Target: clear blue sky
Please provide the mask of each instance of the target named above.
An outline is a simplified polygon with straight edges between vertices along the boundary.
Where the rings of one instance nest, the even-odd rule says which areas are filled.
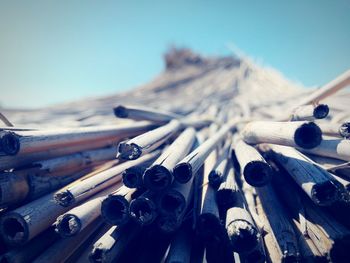
[[[322,85],[350,67],[350,1],[323,0],[263,1],[99,1],[50,0],[33,1],[0,0],[0,104],[4,106],[19,107],[38,107],[98,95],[103,95],[128,89],[148,81],[158,74],[163,68],[162,54],[171,43],[190,47],[204,54],[229,54],[226,44],[232,42],[250,56],[262,59],[265,63],[278,69],[289,78],[307,85]]]

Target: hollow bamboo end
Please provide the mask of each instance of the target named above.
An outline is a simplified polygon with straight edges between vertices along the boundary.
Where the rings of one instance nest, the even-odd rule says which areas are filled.
[[[330,181],[326,181],[326,182],[318,184],[314,186],[311,192],[312,199],[317,205],[324,206],[328,206],[332,204],[339,199],[340,194],[338,189],[336,185],[332,182]]]
[[[126,169],[122,174],[122,178],[124,185],[130,188],[137,188],[141,186],[142,186],[143,183],[142,176],[143,175],[141,169],[140,169],[137,167],[133,167]]]
[[[130,217],[137,223],[142,226],[148,225],[152,223],[155,219],[157,215],[156,208],[156,206],[153,201],[146,197],[140,197],[138,198],[133,200],[130,204],[129,210],[130,214]]]
[[[190,164],[188,163],[181,163],[177,165],[176,165],[173,172],[174,176],[174,177],[178,182],[183,184],[188,182],[192,177],[193,176],[192,172],[192,168]]]
[[[122,225],[126,224],[129,220],[129,202],[122,196],[110,196],[104,200],[103,201],[101,207],[101,214],[105,221],[113,225]]]
[[[172,174],[169,170],[164,167],[160,165],[155,165],[150,168],[146,170],[143,177],[143,181],[144,183],[147,188],[153,191],[159,191],[163,190],[167,188],[171,185],[173,175]]]
[[[126,108],[124,106],[120,105],[116,107],[113,110],[116,117],[121,118],[126,118],[128,117],[128,113]]]
[[[65,214],[57,219],[56,228],[56,232],[60,234],[61,237],[70,237],[75,235],[79,233],[82,227],[80,219],[76,216],[72,214]]]
[[[118,147],[118,153],[117,157],[118,159],[129,160],[134,160],[138,158],[142,155],[142,149],[137,145],[133,143],[129,144],[125,143],[120,143]]]
[[[350,122],[345,122],[347,123],[343,123],[339,128],[339,132],[341,136],[346,138],[350,138]]]
[[[256,228],[253,226],[248,222],[244,220],[236,220],[232,222],[227,226],[227,233],[232,247],[235,252],[240,253],[246,253],[251,251],[258,245],[259,241],[259,234]]]
[[[220,185],[222,182],[222,177],[221,173],[220,173],[217,171],[211,171],[208,176],[209,185],[215,189],[218,189]]]
[[[160,211],[162,214],[169,215],[174,215],[176,219],[177,218],[183,213],[186,208],[186,201],[183,195],[178,192],[173,190],[169,190],[160,197],[159,205],[160,207]]]
[[[22,245],[28,241],[29,235],[29,230],[26,222],[19,214],[12,212],[11,212],[2,216],[0,220],[0,233],[4,242],[10,245]]]
[[[296,129],[294,136],[294,140],[297,145],[303,148],[308,149],[314,148],[318,146],[321,142],[322,140],[322,132],[320,128],[314,123],[312,122],[308,122],[310,123],[305,123]]]
[[[327,117],[329,113],[329,109],[328,105],[324,104],[319,104],[321,105],[318,105],[314,108],[313,115],[316,119],[322,119]]]
[[[20,148],[20,143],[18,138],[15,134],[11,132],[6,131],[1,135],[0,140],[0,147],[3,152],[8,155],[15,155],[19,152]]]
[[[67,207],[73,204],[74,204],[75,200],[74,196],[68,191],[62,191],[64,192],[59,192],[54,195],[54,199],[56,203],[62,206]]]
[[[255,187],[259,187],[263,186],[267,184],[271,181],[272,177],[272,169],[269,164],[259,161],[252,161],[247,164],[244,169],[243,174],[244,177],[247,183]]]

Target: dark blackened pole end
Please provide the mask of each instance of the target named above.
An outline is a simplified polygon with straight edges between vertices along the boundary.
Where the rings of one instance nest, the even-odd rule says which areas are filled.
[[[320,128],[314,123],[312,122],[302,124],[299,128],[297,128],[294,134],[294,139],[296,144],[301,147],[307,149],[315,148],[316,147],[321,143],[322,139],[322,132]]]

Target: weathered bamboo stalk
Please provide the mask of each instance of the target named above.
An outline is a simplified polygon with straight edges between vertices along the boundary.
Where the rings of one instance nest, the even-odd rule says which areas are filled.
[[[147,123],[137,123],[135,124],[127,124],[116,127],[112,126],[105,126],[89,127],[61,130],[33,131],[5,131],[1,132],[1,144],[2,146],[1,151],[5,153],[3,154],[20,156],[24,154],[45,151],[54,148],[85,144],[92,142],[99,142],[103,145],[108,145],[126,137],[128,137],[139,134],[154,127],[154,125]]]
[[[260,239],[260,234],[257,228],[254,223],[253,219],[249,211],[248,211],[246,203],[242,194],[239,190],[235,194],[235,200],[234,205],[228,208],[226,215],[226,228],[227,234],[229,238],[231,246],[235,252],[239,253],[243,255],[247,255],[251,253],[258,246]]]
[[[231,143],[231,139],[230,139],[226,141],[224,146],[223,147],[218,159],[213,169],[209,174],[208,179],[209,185],[215,189],[218,189],[226,173],[227,167],[229,163],[231,160],[232,147]]]
[[[237,121],[232,121],[232,122],[223,126],[213,135],[201,144],[181,161],[175,166],[173,173],[176,180],[181,183],[185,183],[189,181],[194,174],[196,174],[199,169],[203,164],[205,160],[209,155],[217,146],[220,142],[224,140],[229,132],[235,127]]]
[[[193,188],[193,178],[185,184],[181,184],[175,181],[173,183],[170,189],[160,196],[159,201],[159,211],[161,215],[157,223],[159,228],[164,232],[168,233],[173,232],[179,228],[184,218],[192,198]]]
[[[347,256],[347,249],[350,245],[350,231],[342,225],[337,222],[330,214],[324,212],[320,208],[313,204],[288,176],[284,174],[284,171],[281,171],[274,177],[275,189],[281,199],[287,206],[289,211],[293,218],[293,222],[303,235],[310,238],[321,255],[327,257],[328,261],[337,262],[342,262]]]
[[[316,105],[308,104],[310,105],[305,105],[297,107],[293,112],[291,118],[292,121],[312,121],[316,119],[322,119],[326,118],[329,112],[329,108],[328,105],[324,104],[320,104]]]
[[[208,176],[210,172],[214,166],[216,162],[216,152],[212,151],[206,160],[204,164],[204,175],[202,188],[201,199],[201,204],[196,229],[197,233],[203,240],[206,244],[215,243],[216,240],[222,240],[224,236],[224,229],[222,224],[221,224],[218,205],[217,206],[216,199],[215,191],[208,183]]]
[[[86,176],[74,182],[66,187],[55,193],[55,201],[59,204],[63,206],[69,206],[73,204],[89,197],[101,190],[120,181],[121,181],[121,174],[124,170],[128,168],[148,161],[157,158],[161,152],[157,151],[146,155],[136,160],[126,162],[94,175],[95,176]]]
[[[350,70],[348,70],[333,80],[322,87],[316,90],[308,96],[304,98],[300,101],[299,100],[298,105],[305,105],[315,103],[317,103],[322,100],[338,91],[343,88],[349,85],[350,85]]]
[[[131,219],[139,225],[142,226],[148,225],[152,223],[156,218],[158,215],[157,209],[157,205],[154,200],[156,198],[154,193],[147,191],[139,197],[138,197],[130,202],[129,211]]]
[[[216,198],[217,204],[221,210],[225,211],[226,210],[234,205],[236,194],[239,190],[236,183],[234,175],[234,169],[231,163],[228,167],[227,172],[222,183],[220,185],[216,193]]]
[[[84,151],[96,149],[100,149],[102,147],[111,147],[112,143],[108,142],[107,143],[98,141],[92,141],[87,144],[83,144],[63,147],[53,148],[40,152],[24,154],[19,156],[0,156],[0,170],[4,170],[12,168],[20,168],[31,165],[34,162],[56,158]]]
[[[104,263],[117,262],[122,253],[124,249],[136,236],[140,231],[139,227],[132,224],[128,224],[122,227],[113,226],[94,244],[93,249],[89,255],[89,259],[91,263]]]
[[[56,219],[56,217],[70,209],[59,205],[54,202],[52,194],[49,194],[18,208],[3,215],[0,219],[0,234],[2,238],[7,244],[14,245],[22,245],[29,241],[49,227]]]
[[[242,140],[238,139],[235,144],[234,148],[237,159],[241,168],[241,172],[243,175],[247,183],[255,187],[260,187],[265,185],[269,183],[271,179],[272,175],[272,170],[270,166],[261,155],[255,148],[247,144]]]
[[[311,153],[316,155],[334,158],[347,161],[350,161],[350,140],[334,138],[330,137],[325,137],[320,144],[316,147],[312,149],[299,149],[304,152]]]
[[[143,176],[147,168],[150,167],[156,158],[152,159],[139,165],[136,165],[126,169],[122,174],[122,178],[124,185],[130,188],[142,188],[144,185]]]
[[[87,227],[95,220],[101,215],[101,205],[102,201],[106,198],[108,194],[120,188],[122,184],[118,183],[115,185],[111,186],[88,199],[84,203],[77,206],[65,213],[59,216],[54,224],[58,233],[63,237],[68,237],[77,235]]]
[[[102,221],[97,220],[88,226],[81,232],[77,235],[67,238],[58,240],[41,254],[41,255],[34,260],[33,263],[44,263],[48,262],[57,263],[65,262],[75,251],[79,249],[80,246],[84,244],[84,243],[91,235],[95,233],[102,224]]]
[[[49,228],[30,242],[21,247],[13,248],[0,256],[0,263],[22,263],[31,262],[40,254],[44,251],[55,242],[58,238],[53,229]]]
[[[101,210],[101,214],[103,219],[108,223],[112,225],[124,225],[128,222],[130,217],[129,214],[129,207],[131,200],[137,197],[139,192],[135,189],[131,189],[123,185],[120,189],[110,194],[107,198],[102,201]]]
[[[322,140],[322,133],[319,127],[315,123],[311,122],[281,122],[259,121],[255,121],[247,124],[242,132],[243,140],[249,144],[270,143],[294,147],[300,147],[308,149],[314,148],[320,144]]]
[[[322,206],[327,206],[331,205],[338,200],[341,199],[341,193],[344,192],[344,188],[332,178],[329,173],[313,163],[314,162],[295,149],[290,147],[275,145],[268,145],[267,148],[272,150],[274,160],[275,160],[287,170],[294,180],[310,198],[315,204]]]
[[[323,134],[330,136],[332,136],[344,138],[349,138],[350,136],[350,122],[345,122],[340,124],[326,121],[317,121],[316,123],[320,128]]]
[[[287,214],[284,207],[283,207],[274,191],[270,185],[266,185],[266,186],[258,188],[256,190],[258,194],[267,220],[266,224],[267,224],[270,230],[270,234],[272,235],[276,250],[275,248],[274,252],[278,255],[276,255],[280,262],[298,262],[299,258],[299,251],[295,233],[292,226],[290,217]]]
[[[130,160],[134,160],[145,154],[150,152],[156,149],[169,139],[173,134],[180,130],[182,126],[180,122],[176,120],[172,120],[171,122],[160,127],[142,134],[130,140],[125,141],[120,143],[118,147],[118,153],[117,158],[122,159]]]
[[[155,122],[168,122],[174,119],[179,119],[183,117],[183,116],[175,114],[170,112],[164,111],[157,109],[148,108],[137,106],[126,106],[120,105],[114,108],[114,114],[119,118],[126,118],[140,121],[141,120],[145,120]]]
[[[192,128],[186,128],[179,136],[163,153],[153,164],[152,166],[145,171],[143,178],[144,183],[147,188],[153,191],[159,191],[163,190],[167,188],[172,184],[173,180],[173,170],[176,164],[184,158],[189,152],[192,148],[195,140],[195,130]]]

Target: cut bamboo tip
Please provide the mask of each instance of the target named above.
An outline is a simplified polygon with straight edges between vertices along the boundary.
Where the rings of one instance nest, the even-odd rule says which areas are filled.
[[[126,224],[129,220],[129,202],[124,198],[126,197],[115,195],[111,195],[104,199],[101,206],[101,214],[105,221],[110,224],[115,225],[122,225]]]
[[[220,185],[222,182],[222,176],[223,176],[221,172],[218,172],[217,170],[213,170],[209,173],[208,177],[209,185],[215,189],[218,189]]]
[[[127,107],[125,107],[121,105],[118,106],[114,108],[114,113],[116,117],[121,118],[127,118],[128,116],[128,112],[126,108]]]
[[[299,126],[296,130],[294,134],[294,139],[296,144],[303,148],[308,149],[314,148],[320,144],[322,140],[322,132],[320,128],[314,123],[313,122],[303,123],[300,127]]]
[[[180,183],[184,184],[188,182],[192,177],[192,168],[190,164],[188,163],[179,163],[179,164],[175,166],[173,173],[174,173],[174,178]]]
[[[137,223],[142,226],[151,224],[156,218],[157,216],[156,206],[154,202],[150,199],[147,197],[143,197],[141,196],[131,201],[129,209],[130,217]]]
[[[244,220],[236,220],[232,222],[227,226],[227,231],[233,250],[237,252],[238,253],[246,253],[251,251],[258,245],[260,236],[255,227],[251,225],[252,224]]]
[[[272,170],[269,164],[259,161],[252,161],[248,163],[245,165],[243,173],[245,179],[247,183],[255,187],[260,187],[265,185],[271,181],[272,175]]]
[[[19,140],[16,135],[12,132],[8,131],[4,131],[0,133],[0,151],[3,151],[5,154],[10,155],[15,155],[19,152],[20,148],[20,145]]]
[[[325,182],[317,184],[315,184],[311,191],[311,195],[313,202],[321,206],[327,206],[331,205],[336,201],[340,199],[340,193],[338,187],[331,181],[325,181]]]
[[[127,160],[134,160],[140,157],[142,153],[142,149],[137,145],[133,143],[129,144],[125,143],[127,142],[123,142],[119,144],[118,149],[118,153],[117,158]]]
[[[29,237],[29,232],[28,227],[24,219],[18,214],[14,212],[10,212],[5,214],[0,218],[0,233],[5,242],[10,245],[21,245],[25,243],[28,239]]]
[[[313,115],[316,119],[322,119],[328,116],[329,112],[329,108],[328,105],[324,104],[320,104],[318,105],[314,108]]]
[[[80,232],[82,226],[80,220],[76,215],[72,214],[65,214],[57,218],[57,222],[55,223],[56,229],[54,230],[59,233],[61,237],[70,237],[75,235]]]
[[[137,166],[136,166],[126,169],[122,174],[122,178],[124,185],[128,187],[129,188],[137,188],[142,186],[143,182],[142,178],[143,174],[143,169]]]
[[[153,166],[146,170],[143,177],[143,182],[146,188],[147,188],[153,191],[159,191],[163,190],[167,188],[171,185],[173,176],[171,172],[167,169],[161,165],[153,165]]]
[[[55,202],[64,207],[68,207],[74,203],[75,202],[75,198],[74,198],[73,194],[72,194],[68,191],[64,191],[60,192],[57,192],[54,196],[54,198]]]
[[[342,137],[347,138],[349,138],[350,136],[350,122],[346,122],[342,124],[339,128],[339,133]]]

